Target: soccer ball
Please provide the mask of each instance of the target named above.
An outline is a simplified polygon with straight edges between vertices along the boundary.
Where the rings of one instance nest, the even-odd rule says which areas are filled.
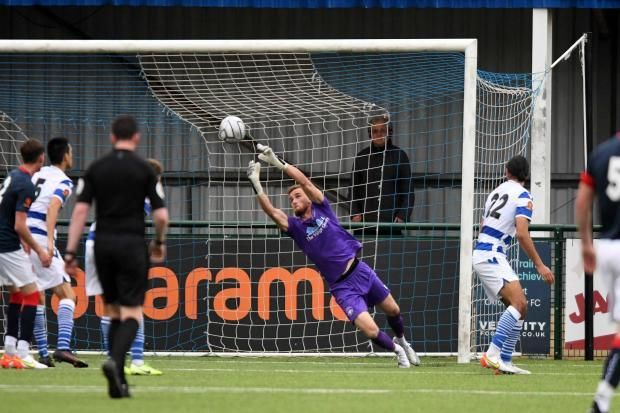
[[[219,128],[218,136],[220,140],[227,142],[238,142],[244,139],[246,132],[246,128],[244,123],[239,117],[233,116],[226,116],[221,122]]]

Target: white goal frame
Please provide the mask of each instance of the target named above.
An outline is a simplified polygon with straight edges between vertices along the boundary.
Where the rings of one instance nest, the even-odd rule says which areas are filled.
[[[243,52],[341,52],[346,53],[377,52],[463,52],[465,57],[464,70],[464,88],[461,187],[460,252],[458,339],[458,363],[467,363],[473,358],[470,346],[471,338],[471,305],[474,190],[476,127],[477,46],[477,39],[326,39],[324,40],[0,40],[0,53],[27,53],[31,54],[46,53],[84,54],[147,53],[157,52],[170,53]]]

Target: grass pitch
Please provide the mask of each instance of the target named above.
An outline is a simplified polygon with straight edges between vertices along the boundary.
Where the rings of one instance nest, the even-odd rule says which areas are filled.
[[[114,401],[108,398],[106,384],[100,369],[103,357],[86,356],[91,368],[77,369],[61,363],[56,368],[37,371],[0,370],[0,405],[5,412],[113,413],[206,412],[298,413],[305,412],[499,412],[504,413],[521,412],[585,412],[590,404],[601,373],[601,362],[534,360],[516,360],[518,365],[533,371],[531,376],[498,376],[476,364],[458,365],[454,358],[422,358],[422,366],[409,369],[397,369],[395,359],[380,357],[358,358],[284,358],[148,357],[146,362],[164,371],[164,375],[156,377],[129,377],[130,387],[133,398]]]

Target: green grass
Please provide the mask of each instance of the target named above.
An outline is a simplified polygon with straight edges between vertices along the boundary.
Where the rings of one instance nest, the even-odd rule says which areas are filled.
[[[287,358],[149,357],[147,362],[165,372],[161,377],[130,377],[132,399],[110,400],[107,395],[104,379],[100,371],[101,357],[86,357],[91,366],[87,369],[75,369],[65,364],[52,369],[36,371],[0,370],[0,411],[13,412],[111,413],[164,412],[180,413],[191,412],[270,412],[373,412],[505,412],[584,412],[589,406],[601,373],[601,362],[534,360],[517,360],[517,364],[532,371],[531,376],[497,376],[473,363],[459,366],[453,358],[423,358],[420,368],[398,369],[394,360],[382,357],[356,358]]]

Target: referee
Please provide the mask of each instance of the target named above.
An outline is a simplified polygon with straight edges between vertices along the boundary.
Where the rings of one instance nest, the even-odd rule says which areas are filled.
[[[72,215],[65,257],[67,273],[74,274],[77,268],[76,252],[92,202],[96,203],[97,240],[95,244],[95,260],[103,291],[103,296],[111,321],[109,332],[110,358],[103,365],[102,369],[108,381],[109,396],[115,398],[130,397],[124,373],[125,356],[130,348],[142,319],[142,308],[148,281],[149,253],[151,262],[161,262],[165,257],[165,239],[168,223],[168,212],[164,204],[164,193],[153,169],[146,161],[135,153],[140,137],[136,121],[132,116],[119,116],[113,123],[110,137],[114,148],[111,152],[93,163],[79,182],[76,190],[77,202]],[[157,236],[151,242],[147,251],[145,240],[144,201],[147,197],[150,202]]]

